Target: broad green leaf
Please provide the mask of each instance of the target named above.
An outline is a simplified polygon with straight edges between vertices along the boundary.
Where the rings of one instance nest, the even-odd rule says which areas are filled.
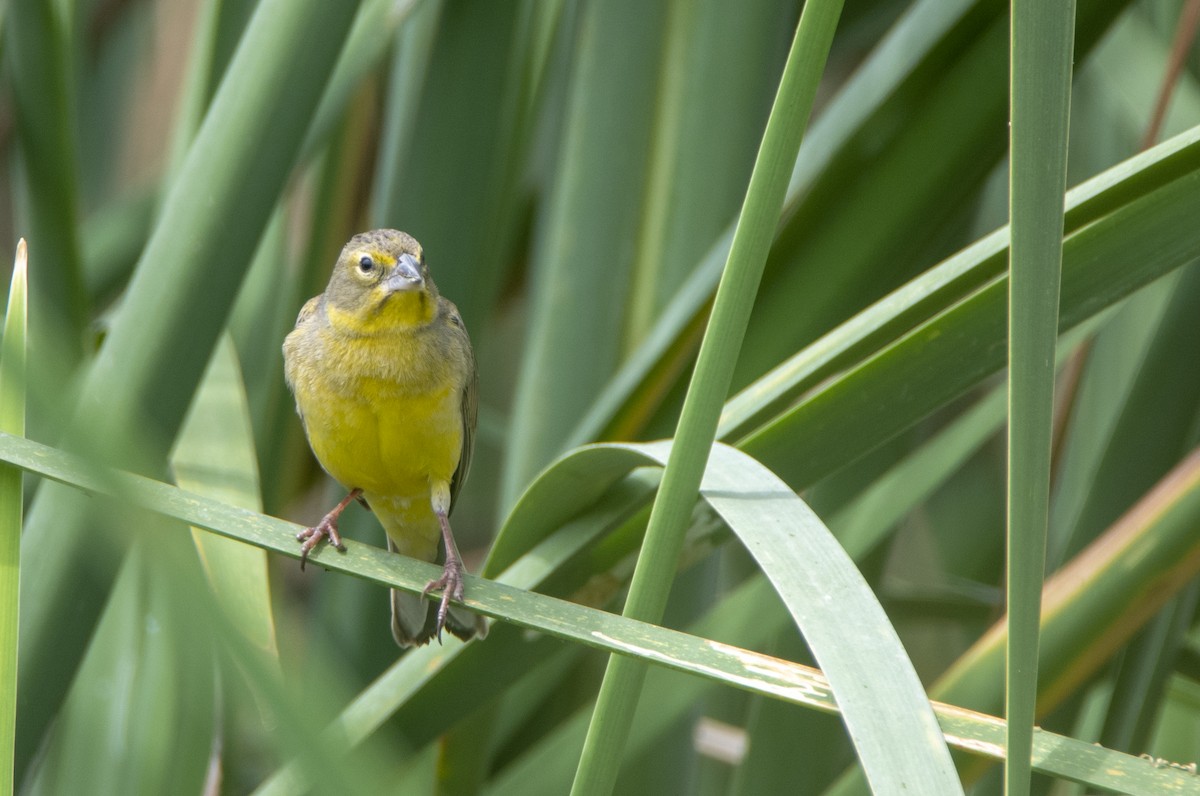
[[[261,510],[256,462],[250,420],[235,350],[229,337],[225,336],[219,344],[182,429],[171,458],[176,482],[183,489],[251,510]],[[234,623],[250,642],[273,657],[278,656],[270,595],[266,553],[259,549],[193,529],[193,535],[203,566],[215,593]]]
[[[701,493],[738,536],[780,594],[833,689],[847,727],[875,792],[958,793],[961,789],[931,710],[925,706],[924,690],[888,620],[857,568],[814,513],[780,480],[748,456],[724,445],[714,446]]]
[[[207,635],[188,622],[173,591],[167,569],[154,555],[160,545],[138,546],[126,559],[84,659],[68,694],[44,755],[39,756],[28,792],[37,796],[80,793],[105,794],[199,792],[205,784],[217,728],[214,661]],[[125,520],[134,519],[134,512],[125,512]]]

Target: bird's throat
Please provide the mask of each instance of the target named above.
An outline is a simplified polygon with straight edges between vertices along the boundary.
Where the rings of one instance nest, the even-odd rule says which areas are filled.
[[[435,300],[425,291],[387,293],[360,311],[349,311],[333,306],[328,307],[328,313],[331,324],[340,331],[358,336],[385,334],[420,327],[432,322],[436,312]]]
[[[377,321],[383,329],[394,329],[402,327],[413,327],[424,326],[432,321],[436,312],[436,306],[432,296],[424,290],[394,292],[386,295],[378,305],[375,313]]]

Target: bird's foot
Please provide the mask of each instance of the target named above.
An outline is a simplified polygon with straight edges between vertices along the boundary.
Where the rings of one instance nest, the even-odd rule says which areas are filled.
[[[315,526],[306,529],[297,534],[296,539],[302,541],[300,559],[301,569],[304,570],[309,553],[318,546],[322,539],[328,539],[329,543],[343,553],[346,549],[342,541],[337,528],[337,518],[328,514]]]
[[[441,577],[428,583],[421,594],[426,597],[431,591],[442,591],[442,595],[438,610],[435,628],[435,634],[440,644],[442,631],[446,623],[450,600],[462,601],[464,594],[464,568],[460,560],[456,557],[448,557],[444,566]]]
[[[317,525],[306,529],[297,534],[297,540],[302,541],[300,563],[303,571],[308,557],[312,550],[316,548],[322,539],[327,539],[331,545],[341,552],[345,552],[345,548],[338,530],[338,522],[340,515],[352,499],[361,499],[361,489],[353,489],[337,506],[324,516]]]

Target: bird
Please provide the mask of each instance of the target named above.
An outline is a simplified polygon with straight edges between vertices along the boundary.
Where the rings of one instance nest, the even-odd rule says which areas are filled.
[[[337,524],[341,513],[354,499],[365,503],[384,527],[389,550],[427,561],[436,561],[440,539],[444,552],[442,577],[429,582],[421,596],[391,590],[392,634],[400,647],[421,646],[434,637],[441,641],[443,627],[464,640],[487,635],[484,619],[450,603],[463,600],[465,570],[448,520],[470,468],[476,424],[478,379],[471,341],[457,307],[440,294],[430,274],[421,245],[411,235],[391,228],[355,234],[342,249],[324,292],[305,303],[283,345],[285,376],[311,448],[324,470],[347,490],[347,496],[315,525],[299,533],[302,570],[310,552],[324,539],[344,552]],[[429,617],[427,594],[441,590],[439,609]]]

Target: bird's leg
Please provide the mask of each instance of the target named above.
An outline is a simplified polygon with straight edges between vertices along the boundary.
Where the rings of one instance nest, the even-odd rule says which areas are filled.
[[[297,534],[297,539],[302,541],[300,562],[302,571],[304,570],[308,555],[319,543],[324,538],[328,538],[330,544],[340,551],[346,551],[338,530],[338,522],[340,515],[351,502],[356,499],[361,499],[362,489],[354,488],[340,503],[327,513],[317,525],[306,529]]]
[[[445,626],[450,600],[462,601],[464,594],[464,568],[448,521],[449,497],[448,485],[435,486],[433,493],[433,506],[440,525],[445,551],[445,561],[441,577],[428,583],[423,590],[423,597],[431,591],[442,590],[442,596],[438,610],[435,633],[440,644],[442,631]]]
[[[464,568],[451,531],[447,515],[439,513],[438,516],[446,551],[445,561],[441,577],[428,583],[423,590],[423,595],[427,595],[430,591],[442,590],[442,596],[438,610],[436,625],[436,635],[440,644],[442,631],[445,625],[450,600],[462,601],[464,594]]]

